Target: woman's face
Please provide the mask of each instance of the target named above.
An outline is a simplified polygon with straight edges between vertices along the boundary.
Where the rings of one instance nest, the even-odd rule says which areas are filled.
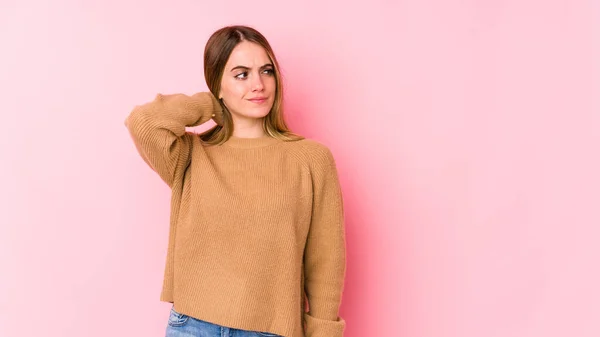
[[[276,81],[274,71],[274,67],[267,53],[260,45],[246,41],[242,41],[233,50],[225,66],[219,96],[235,119],[246,118],[259,119],[264,117],[270,112],[275,98],[276,88]]]

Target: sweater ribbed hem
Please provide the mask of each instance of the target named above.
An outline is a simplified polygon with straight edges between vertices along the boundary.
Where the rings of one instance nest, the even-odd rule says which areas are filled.
[[[295,316],[297,320],[272,320],[272,325],[264,325],[264,321],[258,317],[256,312],[251,309],[255,304],[243,301],[235,301],[218,303],[219,307],[202,303],[195,301],[191,301],[187,299],[175,300],[174,305],[176,311],[199,320],[226,327],[247,331],[265,332],[279,335],[285,337],[306,337],[304,333],[301,321],[301,315]],[[229,306],[229,310],[222,310]],[[237,311],[237,314],[232,313]]]

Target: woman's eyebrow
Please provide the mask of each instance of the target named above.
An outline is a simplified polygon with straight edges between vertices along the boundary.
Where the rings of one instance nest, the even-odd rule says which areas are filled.
[[[231,69],[231,71],[233,71],[238,69],[247,70],[252,69],[250,68],[242,65],[238,65]],[[267,63],[260,67],[259,69],[263,69],[267,67],[273,67],[273,64],[271,63]]]

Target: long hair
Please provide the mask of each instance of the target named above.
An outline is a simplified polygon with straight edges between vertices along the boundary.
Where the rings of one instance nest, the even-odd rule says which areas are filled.
[[[269,113],[264,117],[263,130],[272,137],[283,140],[298,140],[304,138],[290,131],[285,121],[283,111],[283,85],[279,65],[270,45],[264,36],[256,30],[247,26],[236,25],[222,28],[213,33],[207,42],[204,52],[204,74],[207,85],[210,91],[215,97],[219,97],[222,78],[226,64],[233,50],[240,42],[245,41],[255,43],[263,47],[273,64],[276,83],[276,90],[273,105]],[[221,99],[220,101],[223,112],[223,123],[212,128],[200,134],[201,139],[205,142],[212,145],[221,144],[229,139],[233,133],[233,118]]]

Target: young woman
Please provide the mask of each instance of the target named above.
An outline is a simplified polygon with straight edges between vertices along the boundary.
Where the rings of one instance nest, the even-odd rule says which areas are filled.
[[[182,94],[157,95],[154,101],[135,107],[125,123],[142,158],[172,189],[170,233],[161,300],[173,304],[167,326],[166,336],[233,337],[268,336],[303,337],[342,337],[346,321],[338,316],[345,276],[345,236],[342,197],[334,159],[329,149],[320,143],[298,136],[289,130],[284,119],[282,82],[277,61],[268,41],[257,30],[244,26],[229,26],[216,31],[207,42],[204,54],[204,75],[210,92],[201,92],[190,96]],[[212,119],[217,125],[200,135],[185,130]]]

